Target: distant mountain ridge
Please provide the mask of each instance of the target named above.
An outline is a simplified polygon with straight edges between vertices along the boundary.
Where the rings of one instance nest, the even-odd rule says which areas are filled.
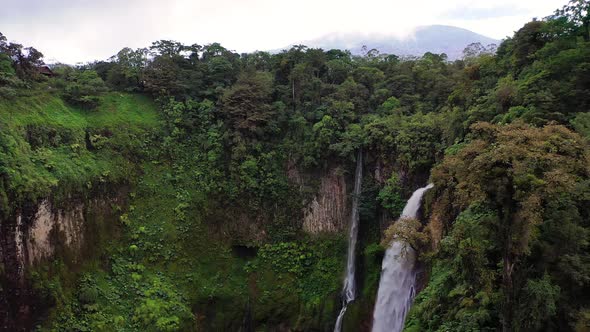
[[[438,53],[436,54],[445,53],[450,60],[461,58],[463,51],[469,44],[478,42],[485,46],[492,44],[499,44],[500,41],[459,27],[440,25],[431,25],[416,28],[411,36],[404,38],[389,35],[366,35],[358,33],[336,33],[323,36],[319,38],[298,43],[310,47],[326,49],[343,49],[350,50],[353,55],[361,55],[363,45],[370,49],[377,49],[381,53],[394,54],[400,56],[420,56],[427,52]]]

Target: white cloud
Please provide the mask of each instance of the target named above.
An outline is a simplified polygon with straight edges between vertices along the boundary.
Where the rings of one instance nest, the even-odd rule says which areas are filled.
[[[567,0],[522,0],[517,3],[506,0],[489,1],[477,0],[366,0],[362,1],[354,0],[210,0],[206,1],[176,0],[83,1],[63,0],[52,1],[52,7],[38,0],[25,0],[0,12],[0,29],[9,39],[37,47],[48,57],[71,63],[107,58],[125,46],[144,47],[159,39],[174,39],[188,44],[195,43],[203,44],[217,41],[228,48],[240,51],[273,49],[293,43],[311,39],[333,32],[352,32],[408,35],[415,26],[435,24],[457,25],[494,38],[503,38],[519,28],[533,17],[545,17],[564,4]]]

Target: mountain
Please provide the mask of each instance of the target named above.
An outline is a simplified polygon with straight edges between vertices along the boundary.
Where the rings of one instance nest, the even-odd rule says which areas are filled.
[[[439,25],[424,26],[417,27],[410,36],[402,38],[390,35],[376,34],[346,33],[335,33],[326,35],[316,39],[305,41],[298,43],[310,47],[326,49],[346,49],[351,51],[354,55],[358,55],[362,54],[362,48],[365,44],[368,49],[378,49],[380,53],[395,54],[401,56],[420,56],[427,52],[438,53],[446,53],[449,59],[452,60],[460,58],[465,47],[470,44],[478,42],[485,46],[492,44],[499,44],[499,40],[493,39],[459,27]]]

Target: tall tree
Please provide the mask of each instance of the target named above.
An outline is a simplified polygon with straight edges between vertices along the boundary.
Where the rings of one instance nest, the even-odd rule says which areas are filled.
[[[264,133],[265,129],[273,120],[275,112],[271,104],[273,88],[272,86],[273,82],[272,78],[268,73],[260,72],[254,72],[252,73],[243,73],[235,84],[224,93],[220,100],[221,106],[220,110],[223,116],[228,122],[234,133],[244,137],[261,137]]]

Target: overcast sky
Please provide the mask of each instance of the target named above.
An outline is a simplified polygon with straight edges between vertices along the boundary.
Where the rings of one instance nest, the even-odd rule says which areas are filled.
[[[497,39],[508,36],[534,17],[543,18],[564,5],[568,0],[319,0],[89,0],[1,0],[0,30],[9,40],[35,47],[45,54],[47,60],[57,60],[68,63],[82,62],[107,58],[126,46],[134,48],[149,46],[153,40],[172,39],[188,44],[204,44],[217,41],[227,48],[241,52],[274,49],[337,32],[345,33],[352,32],[392,34],[403,37],[411,35],[412,27],[435,24],[455,25]]]

